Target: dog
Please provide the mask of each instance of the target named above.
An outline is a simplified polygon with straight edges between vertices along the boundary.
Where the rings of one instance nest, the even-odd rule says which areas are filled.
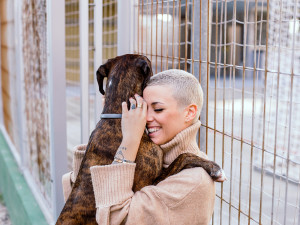
[[[97,165],[106,165],[112,163],[116,152],[122,140],[121,123],[121,119],[106,118],[99,121],[96,126],[90,137],[85,154],[80,167],[77,178],[74,184],[70,195],[57,221],[56,225],[65,224],[97,224],[95,217],[96,213],[96,209],[93,189],[91,180],[90,167]],[[109,114],[119,114],[122,112],[121,103],[125,101],[130,105],[128,99],[136,93],[141,96],[147,82],[153,74],[152,71],[151,63],[147,57],[141,55],[131,54],[127,54],[109,60],[97,70],[97,80],[101,94],[105,95],[105,102],[102,115]],[[215,180],[220,179],[222,171],[220,167],[215,163],[211,161],[202,159],[192,154],[185,153],[181,155],[165,170],[162,169],[163,159],[163,153],[161,149],[151,141],[144,131],[136,158],[136,167],[134,179],[133,190],[135,192],[148,185],[156,184],[160,181],[171,175],[178,173],[183,169],[198,166],[203,167],[211,176]],[[107,77],[106,90],[103,89],[103,79]]]

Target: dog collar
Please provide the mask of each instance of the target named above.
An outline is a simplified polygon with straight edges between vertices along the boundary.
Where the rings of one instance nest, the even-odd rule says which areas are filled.
[[[122,114],[101,114],[100,117],[102,119],[117,119],[122,118]]]

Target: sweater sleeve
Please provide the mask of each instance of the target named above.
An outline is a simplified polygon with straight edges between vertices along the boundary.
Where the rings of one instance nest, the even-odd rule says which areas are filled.
[[[129,209],[131,199],[134,194],[132,190],[135,169],[136,163],[123,163],[121,164],[115,164],[100,166],[94,166],[90,168],[94,193],[95,197],[95,201],[97,210],[96,215],[96,220],[98,224],[120,224],[124,221],[127,216]]]
[[[64,202],[66,202],[72,190],[72,184],[71,182],[72,172],[70,172],[65,174],[64,174],[62,178],[63,196],[64,194]]]
[[[85,154],[85,152],[87,145],[83,144],[81,145],[75,146],[72,151],[73,158],[72,163],[72,171],[63,175],[62,180],[62,182],[63,192],[65,203],[68,198],[72,190],[72,187],[74,183],[76,180],[80,167],[82,160]]]
[[[209,223],[213,212],[215,195],[215,188],[214,183],[208,174],[201,168],[186,169],[175,175],[169,177],[155,186],[148,186],[133,194],[132,188],[134,175],[135,164],[116,164],[107,166],[97,166],[91,168],[92,179],[95,196],[97,211],[96,217],[98,224],[120,224],[124,222],[127,224],[201,224],[205,225]]]

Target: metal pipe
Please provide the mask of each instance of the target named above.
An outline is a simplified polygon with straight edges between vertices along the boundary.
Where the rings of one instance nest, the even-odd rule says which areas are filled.
[[[275,130],[275,134],[274,139],[275,137],[274,150],[274,154],[273,169],[273,173],[272,192],[272,199],[271,218],[271,225],[273,225],[274,219],[274,208],[275,192],[275,188],[276,168],[276,162],[277,146],[277,142],[278,122],[279,101],[280,73],[280,64],[281,56],[280,52],[281,48],[281,29],[282,27],[280,21],[279,23],[279,37],[278,56],[278,62],[277,60],[278,65],[277,82],[276,99],[276,103]],[[282,0],[280,0],[280,13],[279,13],[280,20],[281,22],[282,14]]]
[[[66,121],[66,101],[65,58],[65,1],[55,0],[48,3],[47,6],[47,48],[48,62],[47,66],[48,70],[49,93],[50,123],[49,121],[50,129],[50,166],[52,183],[51,187],[52,193],[53,219],[56,220],[60,213],[64,205],[61,179],[63,174],[67,172],[67,154]]]
[[[89,47],[89,40],[88,21],[89,15],[88,0],[79,1],[79,8],[80,16],[79,14],[80,34],[80,85],[81,99],[80,103],[81,109],[81,143],[87,143],[89,138],[89,81],[89,51],[88,53]]]
[[[100,117],[99,117],[103,109],[103,103],[102,101],[100,92],[98,91],[99,89],[96,76],[96,72],[98,69],[100,65],[102,65],[103,61],[102,54],[103,54],[102,50],[103,38],[102,40],[103,26],[103,21],[102,23],[103,15],[103,2],[101,1],[97,1],[95,0],[94,3],[95,4],[94,9],[94,45],[95,49],[94,54],[94,79],[95,99],[95,123],[96,121],[96,124]]]
[[[287,159],[286,177],[285,186],[286,186],[285,191],[285,197],[284,216],[284,224],[286,224],[287,217],[287,213],[288,193],[289,173],[290,159],[290,155],[291,139],[292,123],[293,105],[293,101],[294,79],[295,51],[296,28],[297,14],[297,1],[295,0],[293,16],[294,23],[293,26],[292,46],[291,65],[291,81],[290,92],[289,111],[289,125],[288,140]],[[298,225],[300,222],[298,217],[298,219]]]

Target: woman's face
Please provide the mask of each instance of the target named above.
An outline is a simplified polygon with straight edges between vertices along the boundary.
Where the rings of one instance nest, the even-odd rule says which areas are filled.
[[[145,88],[143,93],[143,97],[147,104],[147,123],[146,125],[149,133],[148,134],[151,140],[156,144],[160,145],[164,144],[168,142],[175,137],[175,135],[190,125],[185,120],[186,110],[182,107],[178,107],[177,102],[174,98],[172,94],[173,92],[170,86],[166,85],[161,86],[157,85],[155,86],[150,86]]]

